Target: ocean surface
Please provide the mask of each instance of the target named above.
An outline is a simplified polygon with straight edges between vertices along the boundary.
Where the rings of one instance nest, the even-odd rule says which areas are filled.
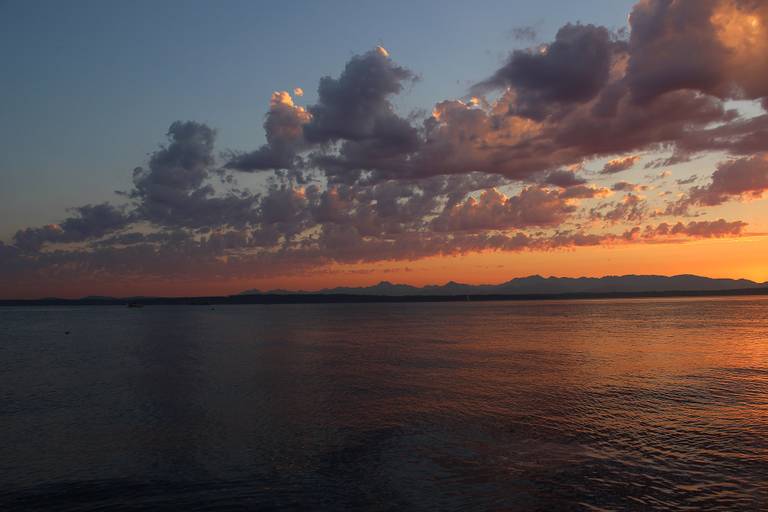
[[[367,304],[119,307],[0,307],[0,510],[104,511],[108,510],[604,510],[768,510],[768,298],[731,298],[459,303]]]

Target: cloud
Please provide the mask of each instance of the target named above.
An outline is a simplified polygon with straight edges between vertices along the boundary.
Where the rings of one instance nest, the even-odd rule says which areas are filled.
[[[382,47],[360,56],[353,57],[346,65],[338,79],[327,76],[321,79],[318,88],[318,103],[309,107],[311,121],[304,126],[304,135],[309,142],[322,143],[340,140],[355,141],[362,141],[374,139],[399,139],[402,135],[392,132],[394,126],[401,126],[400,119],[396,114],[388,98],[402,90],[404,82],[412,81],[415,77],[412,72],[395,64]]]
[[[565,199],[585,199],[605,197],[611,194],[610,190],[604,187],[599,187],[592,185],[579,185],[570,187],[560,193],[561,197]]]
[[[601,174],[613,174],[627,170],[631,168],[636,164],[640,157],[636,155],[627,156],[613,159],[606,163],[601,171]]]
[[[553,42],[531,50],[513,52],[506,64],[474,88],[475,93],[502,88],[502,97],[490,102],[481,97],[467,101],[449,100],[438,103],[421,126],[395,114],[391,101],[413,77],[413,73],[397,65],[379,49],[352,58],[338,78],[325,77],[320,83],[318,104],[307,108],[313,119],[303,127],[305,138],[314,149],[309,155],[308,165],[323,172],[334,183],[352,183],[357,180],[414,179],[437,175],[472,172],[497,173],[512,179],[530,180],[540,173],[582,163],[592,158],[663,147],[677,151],[666,163],[685,161],[693,153],[720,148],[735,151],[767,139],[748,135],[758,128],[756,120],[747,124],[719,98],[688,87],[664,87],[638,104],[629,69],[640,60],[654,22],[664,31],[666,20],[636,15],[638,30],[648,32],[625,41],[602,26],[569,24],[561,28]],[[631,155],[626,160],[607,165],[604,172],[618,171],[634,161]],[[333,142],[341,142],[341,146],[327,146]],[[697,23],[686,18],[681,23]]]
[[[273,93],[264,124],[267,142],[256,150],[245,153],[233,154],[226,167],[240,171],[263,171],[277,169],[291,169],[295,167],[297,154],[306,144],[303,133],[303,127],[310,121],[311,116],[304,107],[295,105],[292,96],[286,91],[279,91]],[[304,91],[300,88],[296,88],[294,92],[297,96],[302,96]]]
[[[484,190],[478,199],[471,197],[461,203],[446,209],[432,221],[432,227],[437,231],[471,231],[497,229],[522,228],[534,226],[550,226],[560,224],[577,209],[558,192],[537,187],[529,187],[522,190],[518,195],[509,197],[495,189]]]
[[[340,264],[411,260],[440,255],[458,255],[481,251],[550,251],[581,247],[633,243],[678,243],[687,239],[741,236],[746,224],[739,221],[716,220],[651,226],[645,229],[635,228],[624,233],[589,233],[570,230],[540,233],[484,231],[442,232],[403,232],[383,238],[364,236],[355,226],[325,223],[311,243],[298,243],[264,251],[244,251],[255,246],[253,237],[243,232],[214,233],[198,239],[182,236],[173,243],[150,240],[122,246],[101,246],[85,249],[25,253],[14,247],[0,243],[0,275],[8,285],[20,289],[38,286],[44,280],[47,286],[77,282],[81,287],[83,282],[98,276],[102,280],[108,276],[113,283],[128,282],[138,279],[160,281],[207,279],[228,279],[300,274],[335,263]]]
[[[628,182],[623,181],[621,182],[617,182],[610,188],[614,191],[624,191],[633,192],[642,191],[647,189],[646,185],[633,184]]]
[[[631,28],[630,57],[627,76],[633,95],[638,101],[646,102],[667,92],[686,89],[696,90],[722,98],[755,99],[768,96],[768,62],[765,58],[768,47],[768,7],[762,2],[747,0],[642,0],[635,5],[629,19]]]
[[[416,76],[409,70],[395,64],[385,49],[378,47],[364,54],[352,57],[338,78],[327,76],[322,78],[318,87],[318,102],[308,107],[310,119],[303,127],[304,140],[315,146],[315,151],[309,155],[311,166],[322,168],[328,178],[336,182],[354,182],[363,171],[383,169],[403,160],[408,154],[416,150],[421,143],[418,131],[408,120],[398,116],[389,98],[402,91],[405,84],[414,82]],[[331,143],[342,143],[338,152],[328,150]]]
[[[17,231],[14,237],[14,244],[20,249],[30,251],[37,251],[46,243],[68,243],[81,242],[102,237],[125,227],[130,223],[130,219],[118,208],[108,203],[94,205],[86,205],[73,209],[77,215],[67,218],[58,224],[51,224],[38,228],[27,228]]]
[[[635,194],[629,193],[624,196],[620,201],[604,204],[591,210],[590,215],[593,220],[602,220],[612,224],[624,221],[633,222],[638,222],[643,220],[647,214],[648,208],[647,203],[645,199]]]
[[[709,206],[713,206],[721,204],[732,199],[756,199],[761,197],[768,188],[768,154],[760,154],[753,156],[731,160],[720,163],[717,169],[712,175],[710,183],[706,186],[694,187],[690,190],[689,197],[690,203]]]
[[[257,197],[232,191],[223,196],[216,195],[215,190],[208,181],[215,162],[214,153],[215,131],[206,125],[190,121],[177,121],[170,126],[167,135],[169,143],[151,154],[147,168],[137,167],[133,173],[134,188],[126,194],[135,201],[135,218],[161,227],[185,227],[203,229],[219,226],[243,226],[252,220]]]
[[[715,221],[693,221],[686,224],[679,222],[675,224],[662,223],[655,226],[646,226],[642,233],[638,227],[624,234],[626,237],[633,238],[641,237],[647,239],[667,238],[674,237],[705,238],[719,238],[737,236],[741,235],[747,225],[745,222],[737,221],[730,222],[723,219],[719,219]]]
[[[587,184],[587,181],[573,172],[565,170],[555,170],[546,174],[543,179],[543,183],[556,186],[563,188],[573,187],[575,186]]]
[[[474,89],[480,92],[488,89],[512,87],[516,94],[516,102],[511,107],[514,113],[535,119],[542,119],[554,104],[583,103],[595,98],[608,81],[613,55],[624,50],[624,43],[614,40],[606,28],[592,25],[568,24],[559,29],[553,42],[533,50],[513,52],[504,66],[488,79],[478,84]]]
[[[698,179],[698,175],[693,175],[687,178],[675,180],[678,185],[687,185],[693,183]]]
[[[750,0],[641,0],[631,12],[629,36],[594,25],[566,24],[552,41],[533,49],[513,51],[505,62],[470,90],[464,99],[447,99],[426,107],[423,114],[400,115],[395,101],[417,78],[413,72],[397,64],[382,46],[349,59],[337,75],[320,78],[314,105],[297,105],[304,90],[275,91],[264,119],[265,143],[244,151],[216,152],[216,130],[195,121],[177,121],[169,127],[166,141],[134,172],[131,189],[123,193],[124,207],[104,203],[82,206],[58,223],[18,230],[11,243],[0,243],[0,274],[30,286],[48,279],[73,279],[89,275],[140,276],[162,279],[186,276],[233,277],[300,273],[332,264],[403,260],[480,251],[546,251],[585,246],[634,243],[678,243],[691,239],[744,235],[745,222],[707,219],[709,208],[728,201],[760,198],[768,188],[768,114],[748,116],[732,108],[729,99],[749,99],[766,106],[768,51],[765,41],[766,5]],[[667,177],[683,187],[696,182],[676,176],[674,165],[714,153],[727,155],[706,184],[680,191]],[[600,180],[638,164],[640,154],[649,155],[648,167],[665,169],[639,183],[620,181],[606,189]],[[698,220],[641,226],[647,216],[693,216]],[[254,190],[239,187],[238,178],[250,172],[263,173]],[[602,158],[613,158],[597,173],[577,172]],[[614,192],[625,192],[619,200],[602,200]],[[670,186],[683,195],[670,202]],[[654,190],[646,199],[636,192]]]

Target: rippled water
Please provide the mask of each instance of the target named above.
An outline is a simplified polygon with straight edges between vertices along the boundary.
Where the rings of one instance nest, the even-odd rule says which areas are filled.
[[[124,308],[120,307],[0,308],[0,510],[263,510],[268,509],[479,510],[768,510],[768,300],[741,298],[559,302],[237,306]]]

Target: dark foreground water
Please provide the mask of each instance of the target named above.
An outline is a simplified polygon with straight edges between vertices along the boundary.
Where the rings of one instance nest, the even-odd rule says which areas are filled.
[[[0,510],[268,510],[272,509],[483,510],[768,510],[768,299],[720,298],[565,302],[243,306],[126,308],[118,307],[0,308]]]

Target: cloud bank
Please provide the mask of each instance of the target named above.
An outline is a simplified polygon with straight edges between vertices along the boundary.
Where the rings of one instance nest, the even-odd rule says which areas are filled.
[[[315,104],[299,105],[304,89],[274,92],[263,123],[266,143],[243,152],[216,147],[216,130],[195,121],[174,121],[167,130],[167,141],[133,172],[132,189],[120,193],[117,203],[85,204],[57,224],[22,229],[0,246],[0,277],[30,290],[45,280],[74,281],[83,277],[173,279],[204,275],[212,279],[294,274],[334,264],[406,260],[483,251],[548,251],[585,246],[640,243],[678,243],[693,239],[741,236],[748,232],[745,222],[720,218],[711,209],[726,203],[759,199],[768,188],[768,31],[768,6],[752,0],[642,0],[631,9],[628,32],[616,33],[605,27],[579,23],[563,25],[550,43],[512,51],[499,68],[476,80],[465,98],[441,100],[420,117],[401,115],[392,102],[418,79],[415,72],[402,66],[382,46],[352,57],[336,75],[319,78]],[[631,172],[647,154],[652,156],[646,167],[669,167],[707,154],[723,158],[704,185],[678,176],[679,195],[675,200],[640,195],[671,175],[669,169],[647,183],[601,183],[615,174]],[[238,188],[237,178],[255,173],[265,177],[265,186],[256,190]],[[750,117],[731,107],[731,100],[750,101],[764,109]],[[695,215],[699,220],[678,219]]]

